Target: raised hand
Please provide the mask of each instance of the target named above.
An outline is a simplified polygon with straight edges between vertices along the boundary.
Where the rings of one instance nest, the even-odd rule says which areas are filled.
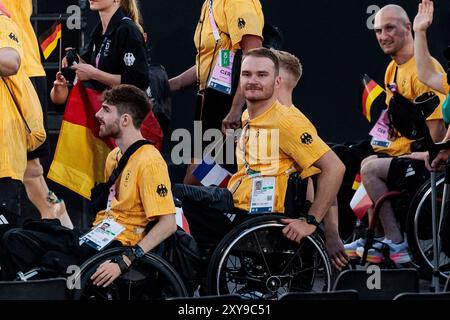
[[[418,12],[414,20],[413,27],[414,31],[417,32],[426,31],[431,24],[432,24],[434,8],[433,2],[430,0],[422,0],[422,3],[420,3],[418,8]]]

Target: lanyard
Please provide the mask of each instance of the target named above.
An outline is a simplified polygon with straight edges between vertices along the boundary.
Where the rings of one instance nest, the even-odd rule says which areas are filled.
[[[214,18],[213,13],[213,0],[209,0],[209,19],[213,33],[214,38],[217,44],[220,40],[221,40],[219,31]]]
[[[247,175],[252,178],[261,176],[261,172],[260,171],[256,171],[250,168],[250,166],[246,159],[246,145],[249,141],[250,137],[250,125],[248,121],[243,128],[241,135],[242,138],[239,144],[240,150],[241,151],[243,160]]]
[[[99,70],[99,66],[100,58],[104,50],[104,48],[106,44],[107,38],[107,36],[105,35],[102,43],[98,53],[96,56],[95,62],[97,70],[98,68]]]

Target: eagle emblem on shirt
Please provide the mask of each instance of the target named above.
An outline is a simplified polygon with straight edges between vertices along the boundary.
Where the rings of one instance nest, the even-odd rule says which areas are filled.
[[[17,43],[19,43],[17,36],[13,33],[12,32],[9,34],[9,38]]]
[[[166,197],[168,193],[168,189],[167,188],[164,184],[161,184],[157,186],[157,190],[156,191],[160,197]]]
[[[133,65],[134,65],[135,60],[136,60],[133,54],[134,53],[125,53],[123,60],[124,60],[125,65],[129,67]]]
[[[245,27],[246,23],[244,19],[242,18],[238,18],[238,27],[239,29],[243,29]]]
[[[313,142],[313,138],[312,137],[309,133],[306,132],[301,135],[300,139],[303,144],[309,145]]]

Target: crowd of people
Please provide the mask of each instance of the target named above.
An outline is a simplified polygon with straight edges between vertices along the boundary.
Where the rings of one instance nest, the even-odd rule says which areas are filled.
[[[73,226],[63,201],[48,189],[40,159],[51,154],[46,132],[47,98],[60,105],[71,99],[68,82],[61,72],[56,73],[53,88],[48,93],[35,35],[31,25],[32,1],[0,0],[0,97],[5,107],[0,124],[1,143],[0,148],[0,252],[1,280],[12,280],[19,271],[25,272],[38,264],[48,251],[56,251],[73,256],[79,264],[106,247],[127,246],[124,255],[100,265],[92,277],[95,286],[108,286],[147,252],[155,249],[176,231],[175,207],[168,167],[156,146],[146,140],[160,141],[158,122],[152,113],[145,27],[136,0],[90,0],[90,9],[99,13],[100,22],[92,33],[90,42],[74,64],[64,57],[61,67],[74,69],[77,82],[103,93],[101,106],[95,115],[99,129],[98,137],[113,139],[117,147],[111,150],[105,161],[104,180],[110,182],[103,192],[106,196],[90,230],[79,230]],[[221,190],[223,199],[232,199],[233,205],[226,213],[207,203],[183,200],[183,209],[193,237],[198,243],[214,246],[235,226],[248,217],[247,213],[284,213],[289,176],[296,171],[308,184],[307,200],[312,204],[300,218],[287,217],[281,220],[285,225],[283,235],[296,243],[310,235],[323,223],[326,249],[335,268],[342,271],[352,259],[361,258],[365,242],[364,237],[344,245],[340,234],[339,193],[343,180],[352,180],[358,171],[369,196],[374,202],[389,190],[406,190],[413,194],[450,155],[450,150],[443,150],[432,160],[419,141],[410,140],[398,133],[382,115],[376,124],[390,128],[385,135],[373,137],[371,141],[351,146],[345,144],[327,145],[309,120],[293,103],[292,94],[302,75],[302,65],[296,56],[287,52],[263,46],[264,19],[262,6],[258,0],[204,0],[194,38],[197,55],[194,65],[178,76],[169,79],[168,86],[172,94],[184,88],[197,85],[195,120],[201,122],[203,131],[210,129],[222,130],[224,135],[233,130],[240,130],[235,145],[235,163],[228,163],[227,168],[233,173],[226,188]],[[450,139],[450,129],[446,131],[441,107],[449,91],[448,73],[428,51],[426,32],[433,20],[433,1],[422,0],[413,24],[403,8],[397,5],[386,5],[375,15],[374,30],[380,47],[392,60],[385,71],[386,108],[392,108],[394,97],[400,96],[412,102],[424,93],[433,92],[441,103],[425,120],[432,139],[436,143]],[[402,212],[397,212],[389,200],[381,208],[375,243],[368,253],[367,260],[373,263],[383,262],[381,246],[388,245],[392,262],[403,263],[411,261],[402,225]],[[63,232],[55,232],[18,225],[22,183],[30,200],[41,214],[41,223]],[[184,179],[184,184],[201,185],[193,173],[199,162],[192,158]],[[144,134],[143,123],[158,128],[154,136]],[[369,220],[373,218],[369,208]]]

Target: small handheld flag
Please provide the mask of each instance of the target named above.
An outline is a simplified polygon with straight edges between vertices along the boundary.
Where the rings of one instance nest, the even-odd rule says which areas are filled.
[[[193,175],[200,181],[203,186],[207,186],[214,185],[224,188],[226,187],[231,176],[231,173],[226,170],[216,163],[212,157],[206,156],[202,161],[202,163],[193,171]]]
[[[371,121],[371,108],[373,103],[381,93],[382,94],[385,90],[380,86],[366,74],[362,80],[362,91],[361,110],[363,114],[370,123]]]
[[[39,43],[45,59],[47,59],[54,50],[56,48],[58,41],[61,37],[62,27],[61,18],[59,18],[52,26],[39,37]]]
[[[366,191],[363,184],[361,183],[358,188],[350,202],[350,206],[359,220],[362,220],[367,211],[373,204],[372,200],[371,200]]]

